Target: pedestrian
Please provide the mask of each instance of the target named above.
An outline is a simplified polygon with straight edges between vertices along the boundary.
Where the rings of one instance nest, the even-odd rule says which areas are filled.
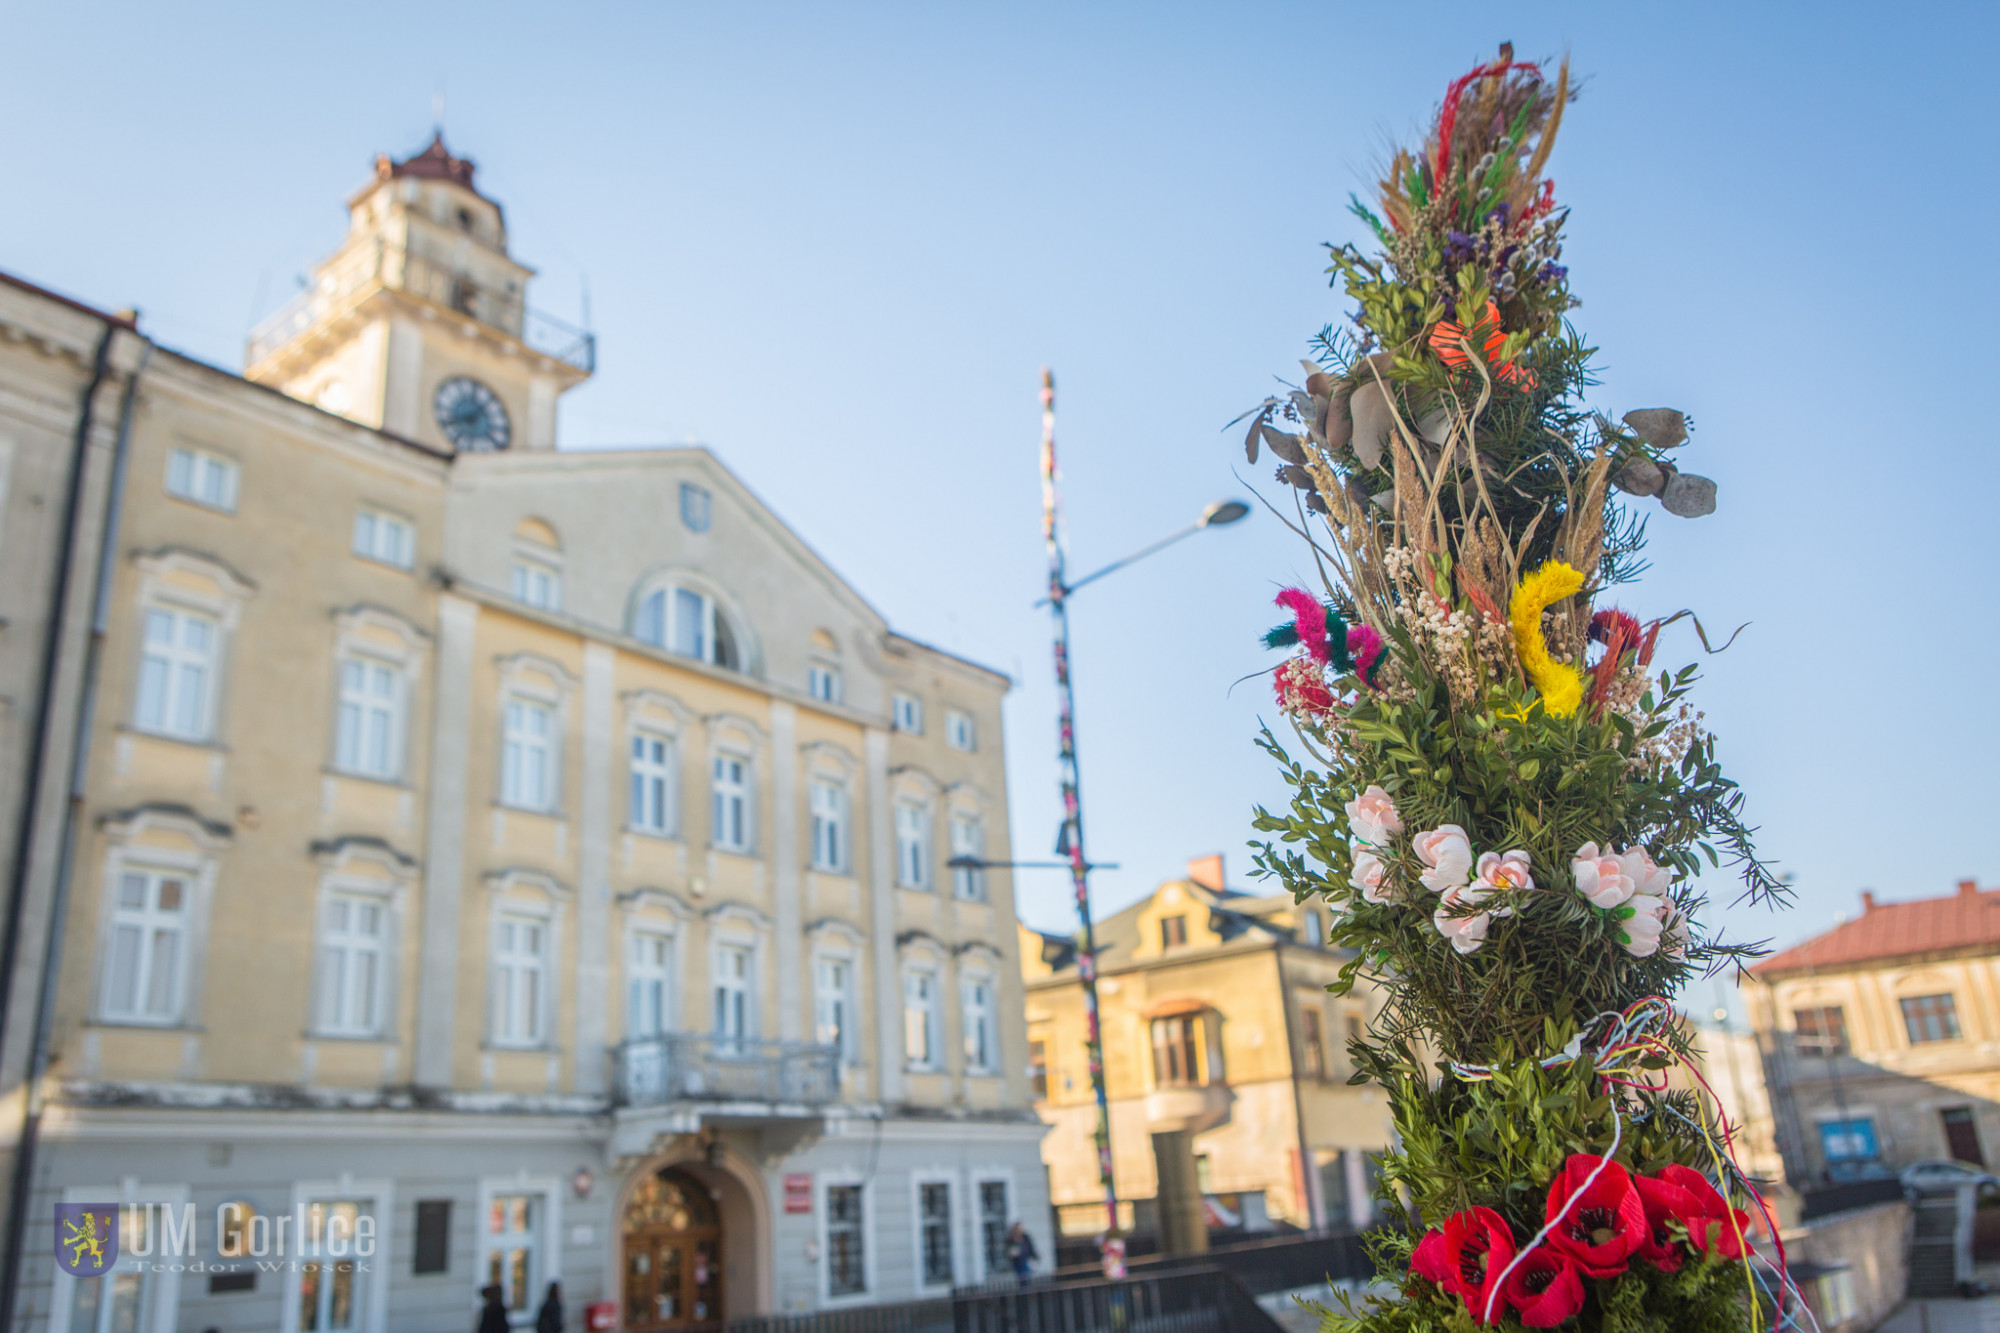
[[[1006,1247],[1007,1257],[1019,1282],[1024,1283],[1028,1281],[1038,1256],[1031,1236],[1020,1221],[1014,1221],[1007,1236]]]
[[[484,1302],[477,1327],[477,1333],[512,1333],[502,1287],[495,1283],[483,1288],[481,1294]]]
[[[564,1321],[559,1282],[551,1281],[548,1286],[546,1297],[538,1313],[536,1325],[537,1333],[563,1333]]]

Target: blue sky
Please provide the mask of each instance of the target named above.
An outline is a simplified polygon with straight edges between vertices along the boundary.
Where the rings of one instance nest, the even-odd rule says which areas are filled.
[[[1940,894],[1962,876],[2000,883],[1994,846],[1996,597],[1989,514],[2000,480],[1986,398],[1998,282],[1983,243],[1995,210],[1995,11],[1979,6],[1791,4],[1471,5],[1093,5],[9,6],[10,77],[0,85],[0,267],[104,306],[134,304],[168,345],[235,367],[245,329],[335,243],[374,153],[420,148],[441,91],[448,137],[507,209],[515,252],[541,269],[532,302],[574,321],[587,286],[601,369],[563,408],[567,445],[708,442],[903,630],[1014,673],[1007,737],[1016,849],[1044,854],[1058,822],[1036,473],[1038,368],[1056,368],[1074,568],[1090,569],[1185,523],[1210,499],[1244,492],[1240,452],[1219,427],[1293,370],[1311,334],[1346,308],[1326,286],[1321,242],[1356,238],[1343,204],[1392,140],[1414,137],[1446,83],[1509,38],[1523,57],[1571,52],[1585,83],[1550,167],[1567,205],[1577,322],[1602,349],[1601,407],[1681,406],[1697,426],[1684,464],[1720,481],[1721,510],[1706,521],[1654,520],[1653,573],[1624,601],[1647,616],[1690,607],[1711,627],[1752,626],[1707,672],[1700,697],[1768,856],[1798,876],[1799,905],[1785,916],[1721,912],[1738,935],[1789,942],[1854,909],[1863,886],[1888,900]],[[1270,711],[1258,645],[1276,589],[1303,576],[1301,547],[1263,514],[1174,548],[1079,595],[1073,613],[1088,824],[1102,912],[1218,849],[1241,872],[1252,804],[1283,794],[1251,734]],[[1032,923],[1068,925],[1063,876],[1024,871],[1017,896]],[[1668,657],[1699,655],[1677,627]]]

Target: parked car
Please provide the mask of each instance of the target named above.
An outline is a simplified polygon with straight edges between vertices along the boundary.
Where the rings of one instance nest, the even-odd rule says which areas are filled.
[[[2000,1193],[2000,1177],[1967,1163],[1955,1161],[1934,1160],[1915,1163],[1901,1171],[1900,1179],[1905,1190],[1915,1193],[1928,1193],[1949,1191],[1968,1185],[1973,1186],[1981,1197]]]

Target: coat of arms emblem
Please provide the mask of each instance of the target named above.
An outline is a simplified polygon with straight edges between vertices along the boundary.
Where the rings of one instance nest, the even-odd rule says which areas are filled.
[[[78,1277],[98,1276],[111,1270],[118,1257],[118,1207],[114,1204],[57,1204],[55,1216],[55,1247],[59,1264],[64,1271]]]

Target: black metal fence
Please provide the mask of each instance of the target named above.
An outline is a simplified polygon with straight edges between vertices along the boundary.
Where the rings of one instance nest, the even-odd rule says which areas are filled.
[[[1890,1177],[1883,1179],[1859,1181],[1817,1189],[1803,1194],[1800,1201],[1800,1216],[1802,1221],[1854,1209],[1898,1201],[1906,1195],[1900,1179]]]
[[[1107,1281],[1030,1283],[1013,1289],[964,1290],[954,1295],[951,1305],[954,1333],[1280,1333],[1280,1327],[1236,1277],[1217,1268],[1196,1268]]]
[[[821,1104],[837,1098],[839,1086],[838,1052],[832,1046],[686,1033],[671,1033],[624,1042],[613,1050],[614,1098],[620,1106],[644,1106],[689,1099],[714,1099]]]
[[[870,1305],[790,1315],[753,1316],[708,1326],[710,1333],[953,1333],[955,1298],[942,1297],[920,1301]]]
[[[1360,1234],[1349,1230],[1249,1235],[1218,1239],[1206,1253],[1194,1255],[1169,1255],[1150,1253],[1133,1258],[1128,1250],[1128,1272],[1134,1276],[1198,1267],[1216,1267],[1237,1277],[1254,1295],[1318,1285],[1327,1281],[1364,1280],[1372,1276]],[[1058,1270],[1054,1278],[1086,1279],[1097,1268],[1094,1257],[1088,1263]]]

